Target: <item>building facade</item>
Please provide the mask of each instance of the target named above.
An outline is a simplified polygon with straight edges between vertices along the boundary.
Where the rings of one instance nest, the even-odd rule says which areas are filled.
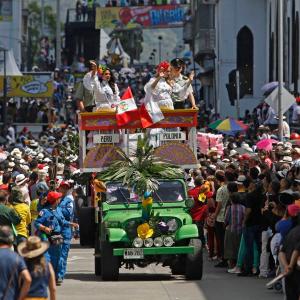
[[[2,0],[0,8],[0,47],[7,49],[12,49],[14,54],[15,59],[18,66],[20,67],[22,62],[22,44],[23,40],[22,33],[22,9],[23,1],[17,0]]]
[[[226,85],[231,81],[236,69],[239,69],[245,95],[240,101],[240,116],[242,117],[246,109],[252,110],[262,99],[261,87],[269,80],[269,63],[268,58],[269,54],[268,21],[269,17],[267,0],[194,0],[191,4],[191,20],[192,36],[189,42],[194,53],[196,60],[203,68],[204,74],[199,76],[203,86],[202,93],[203,99],[209,104],[213,105],[218,113],[223,117],[230,116],[237,116],[235,107],[230,104],[228,93]]]

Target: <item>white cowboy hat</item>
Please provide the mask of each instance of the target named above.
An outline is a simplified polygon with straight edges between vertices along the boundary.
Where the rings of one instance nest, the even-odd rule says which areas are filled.
[[[283,163],[292,163],[293,162],[292,157],[288,156],[285,156],[278,162]]]
[[[232,157],[236,155],[239,155],[237,151],[233,149],[232,151],[231,149],[229,156]]]
[[[22,154],[18,152],[14,154],[14,158],[17,160],[21,160],[22,158]]]
[[[28,177],[27,179],[26,176],[24,174],[20,174],[16,176],[15,183],[17,186],[21,185],[26,182],[28,181]]]
[[[48,157],[47,157],[43,159],[43,162],[47,163],[51,162],[51,159]]]

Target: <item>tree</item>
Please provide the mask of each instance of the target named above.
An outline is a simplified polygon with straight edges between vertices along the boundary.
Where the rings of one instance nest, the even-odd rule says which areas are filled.
[[[133,157],[128,157],[123,151],[119,150],[122,159],[114,162],[105,170],[97,174],[97,178],[103,181],[122,181],[122,184],[134,190],[135,193],[142,197],[146,191],[151,193],[158,189],[158,179],[171,179],[183,177],[183,172],[181,168],[177,166],[164,162],[154,155],[154,148],[149,143],[148,137],[138,139],[136,152],[135,152]]]
[[[28,18],[29,22],[28,29],[28,45],[27,68],[31,71],[33,64],[40,64],[41,39],[43,38],[42,33],[42,27],[41,8],[37,1],[33,1],[28,4],[28,9],[29,13]],[[47,32],[48,34],[47,38],[50,42],[55,38],[56,28],[56,17],[51,6],[46,5],[44,8],[44,27],[47,28]]]

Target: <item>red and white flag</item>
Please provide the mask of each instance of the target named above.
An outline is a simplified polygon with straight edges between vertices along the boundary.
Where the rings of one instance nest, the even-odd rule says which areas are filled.
[[[139,120],[140,118],[139,112],[137,107],[133,96],[130,87],[128,87],[125,91],[122,97],[120,102],[118,103],[116,115],[117,123],[118,126],[122,126],[126,125],[131,122]]]
[[[145,97],[144,102],[140,108],[140,115],[142,127],[145,128],[149,127],[154,124],[164,119],[164,116],[160,108],[157,103],[153,101],[152,95],[150,93],[146,93]]]

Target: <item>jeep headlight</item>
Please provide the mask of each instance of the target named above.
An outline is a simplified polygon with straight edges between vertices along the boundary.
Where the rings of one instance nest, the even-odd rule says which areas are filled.
[[[163,245],[163,238],[161,237],[156,237],[154,240],[154,246],[157,247],[162,247]]]
[[[152,247],[154,242],[152,238],[148,238],[144,240],[144,246],[148,248],[148,247]]]
[[[143,245],[143,240],[140,238],[138,237],[134,239],[133,242],[133,246],[136,248],[141,248]]]
[[[175,243],[173,238],[169,236],[165,237],[164,236],[163,242],[164,246],[169,247],[170,247]]]
[[[174,219],[170,219],[167,223],[168,227],[170,232],[174,232],[178,229],[178,225],[176,220]]]

